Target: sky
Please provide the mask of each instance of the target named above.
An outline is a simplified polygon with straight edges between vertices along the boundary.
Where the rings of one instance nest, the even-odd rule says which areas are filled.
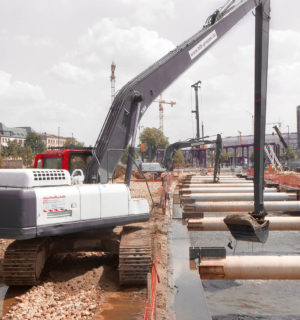
[[[116,86],[117,90],[161,57],[201,29],[207,17],[226,2],[225,0],[97,0],[0,0],[0,121],[8,126],[31,126],[35,131],[57,134],[59,129],[61,136],[73,136],[87,145],[94,145],[111,104],[110,89],[110,65],[113,60],[116,64]],[[163,93],[163,99],[177,102],[174,106],[164,105],[164,134],[173,142],[194,137],[196,133],[195,116],[191,112],[195,103],[191,85],[201,79],[202,85],[199,93],[200,107],[200,119],[204,124],[205,136],[220,133],[224,136],[252,133],[252,126],[254,87],[254,15],[250,13],[231,30]],[[281,131],[296,131],[296,106],[300,105],[300,22],[298,15],[300,8],[300,0],[271,0],[268,95],[267,104],[267,123],[281,123]],[[153,102],[140,123],[140,129],[159,126],[158,104]],[[267,124],[267,133],[272,132],[272,125]]]

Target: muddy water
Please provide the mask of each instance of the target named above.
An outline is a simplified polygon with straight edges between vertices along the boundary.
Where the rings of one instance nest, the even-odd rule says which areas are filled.
[[[190,271],[189,252],[189,248],[190,244],[189,239],[189,235],[186,226],[182,225],[181,220],[174,220],[173,218],[169,232],[169,248],[170,254],[168,276],[168,284],[171,289],[170,298],[170,319],[183,320],[212,320],[205,301],[205,297],[200,278],[198,274],[197,270]]]
[[[8,289],[8,287],[4,285],[0,285],[0,317],[2,317],[3,313],[3,303],[5,296],[6,293]]]
[[[247,281],[206,280],[202,282],[204,288],[206,300],[213,320],[248,320],[252,319],[293,320],[300,320],[300,280],[294,281],[247,280]],[[228,255],[300,255],[300,232],[293,231],[287,232],[274,231],[270,233],[269,238],[266,244],[253,244],[246,242],[234,242],[228,232],[205,232],[193,231],[189,233],[189,244],[195,246],[226,246],[231,240],[236,252],[227,247],[226,250]]]
[[[95,317],[95,320],[120,320],[118,319],[127,320],[138,320],[142,319],[144,315],[145,303],[144,297],[139,294],[139,291],[134,291],[128,292],[118,292],[110,294],[108,298],[105,299],[105,303],[103,305],[104,309],[101,313],[101,315]]]

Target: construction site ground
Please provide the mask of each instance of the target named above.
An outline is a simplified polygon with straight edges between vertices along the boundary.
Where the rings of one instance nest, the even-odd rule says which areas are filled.
[[[69,253],[51,258],[47,263],[42,276],[42,281],[39,285],[31,287],[12,287],[0,286],[1,294],[1,311],[3,320],[12,319],[93,319],[101,320],[128,319],[142,319],[144,314],[147,291],[146,287],[122,289],[119,285],[118,280],[117,260],[113,256],[99,252],[91,253]],[[158,259],[158,271],[160,279],[157,289],[157,320],[167,319],[166,313],[167,297],[167,235],[169,219],[168,213],[164,214],[162,208],[154,207],[149,224],[151,232],[152,244],[156,247],[155,251]],[[132,197],[138,198],[140,197],[147,198],[151,207],[153,205],[145,182],[138,182],[132,181],[131,186]],[[155,203],[161,202],[162,182],[150,182],[149,186]],[[0,239],[0,267],[4,252],[11,240]],[[115,183],[121,182],[122,179],[116,179]]]

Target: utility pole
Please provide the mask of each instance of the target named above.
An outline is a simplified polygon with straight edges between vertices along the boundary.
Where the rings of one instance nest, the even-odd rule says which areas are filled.
[[[198,94],[198,89],[201,88],[201,82],[200,80],[198,81],[192,85],[191,86],[195,91],[195,102],[196,110],[193,110],[192,113],[195,113],[196,119],[196,126],[197,130],[196,134],[196,138],[199,139],[200,137],[199,113],[199,109]]]
[[[112,61],[111,68],[111,74],[110,78],[111,82],[111,101],[112,103],[115,97],[115,74],[116,64],[113,62]]]
[[[204,138],[204,125],[202,120],[202,138]]]

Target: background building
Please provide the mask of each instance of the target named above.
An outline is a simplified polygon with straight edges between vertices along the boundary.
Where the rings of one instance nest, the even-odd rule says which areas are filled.
[[[2,123],[0,123],[0,143],[1,145],[6,147],[8,142],[10,141],[14,141],[15,140],[23,145],[26,139],[27,134],[34,131],[31,127],[8,127],[6,126]]]
[[[63,147],[65,143],[67,140],[71,140],[73,138],[67,137],[63,137],[51,134],[43,133],[40,135],[42,136],[42,140],[46,146],[47,150],[48,148],[59,147]]]
[[[8,127],[2,123],[0,121],[0,146],[8,147],[7,146],[8,142],[16,140],[18,144],[20,142],[23,146],[25,141],[28,134],[32,132],[36,132],[30,127]],[[71,140],[72,142],[72,138],[68,137],[64,137],[46,133],[41,133],[42,140],[46,146],[46,148],[55,147],[60,147],[64,146],[64,145],[67,140]]]

